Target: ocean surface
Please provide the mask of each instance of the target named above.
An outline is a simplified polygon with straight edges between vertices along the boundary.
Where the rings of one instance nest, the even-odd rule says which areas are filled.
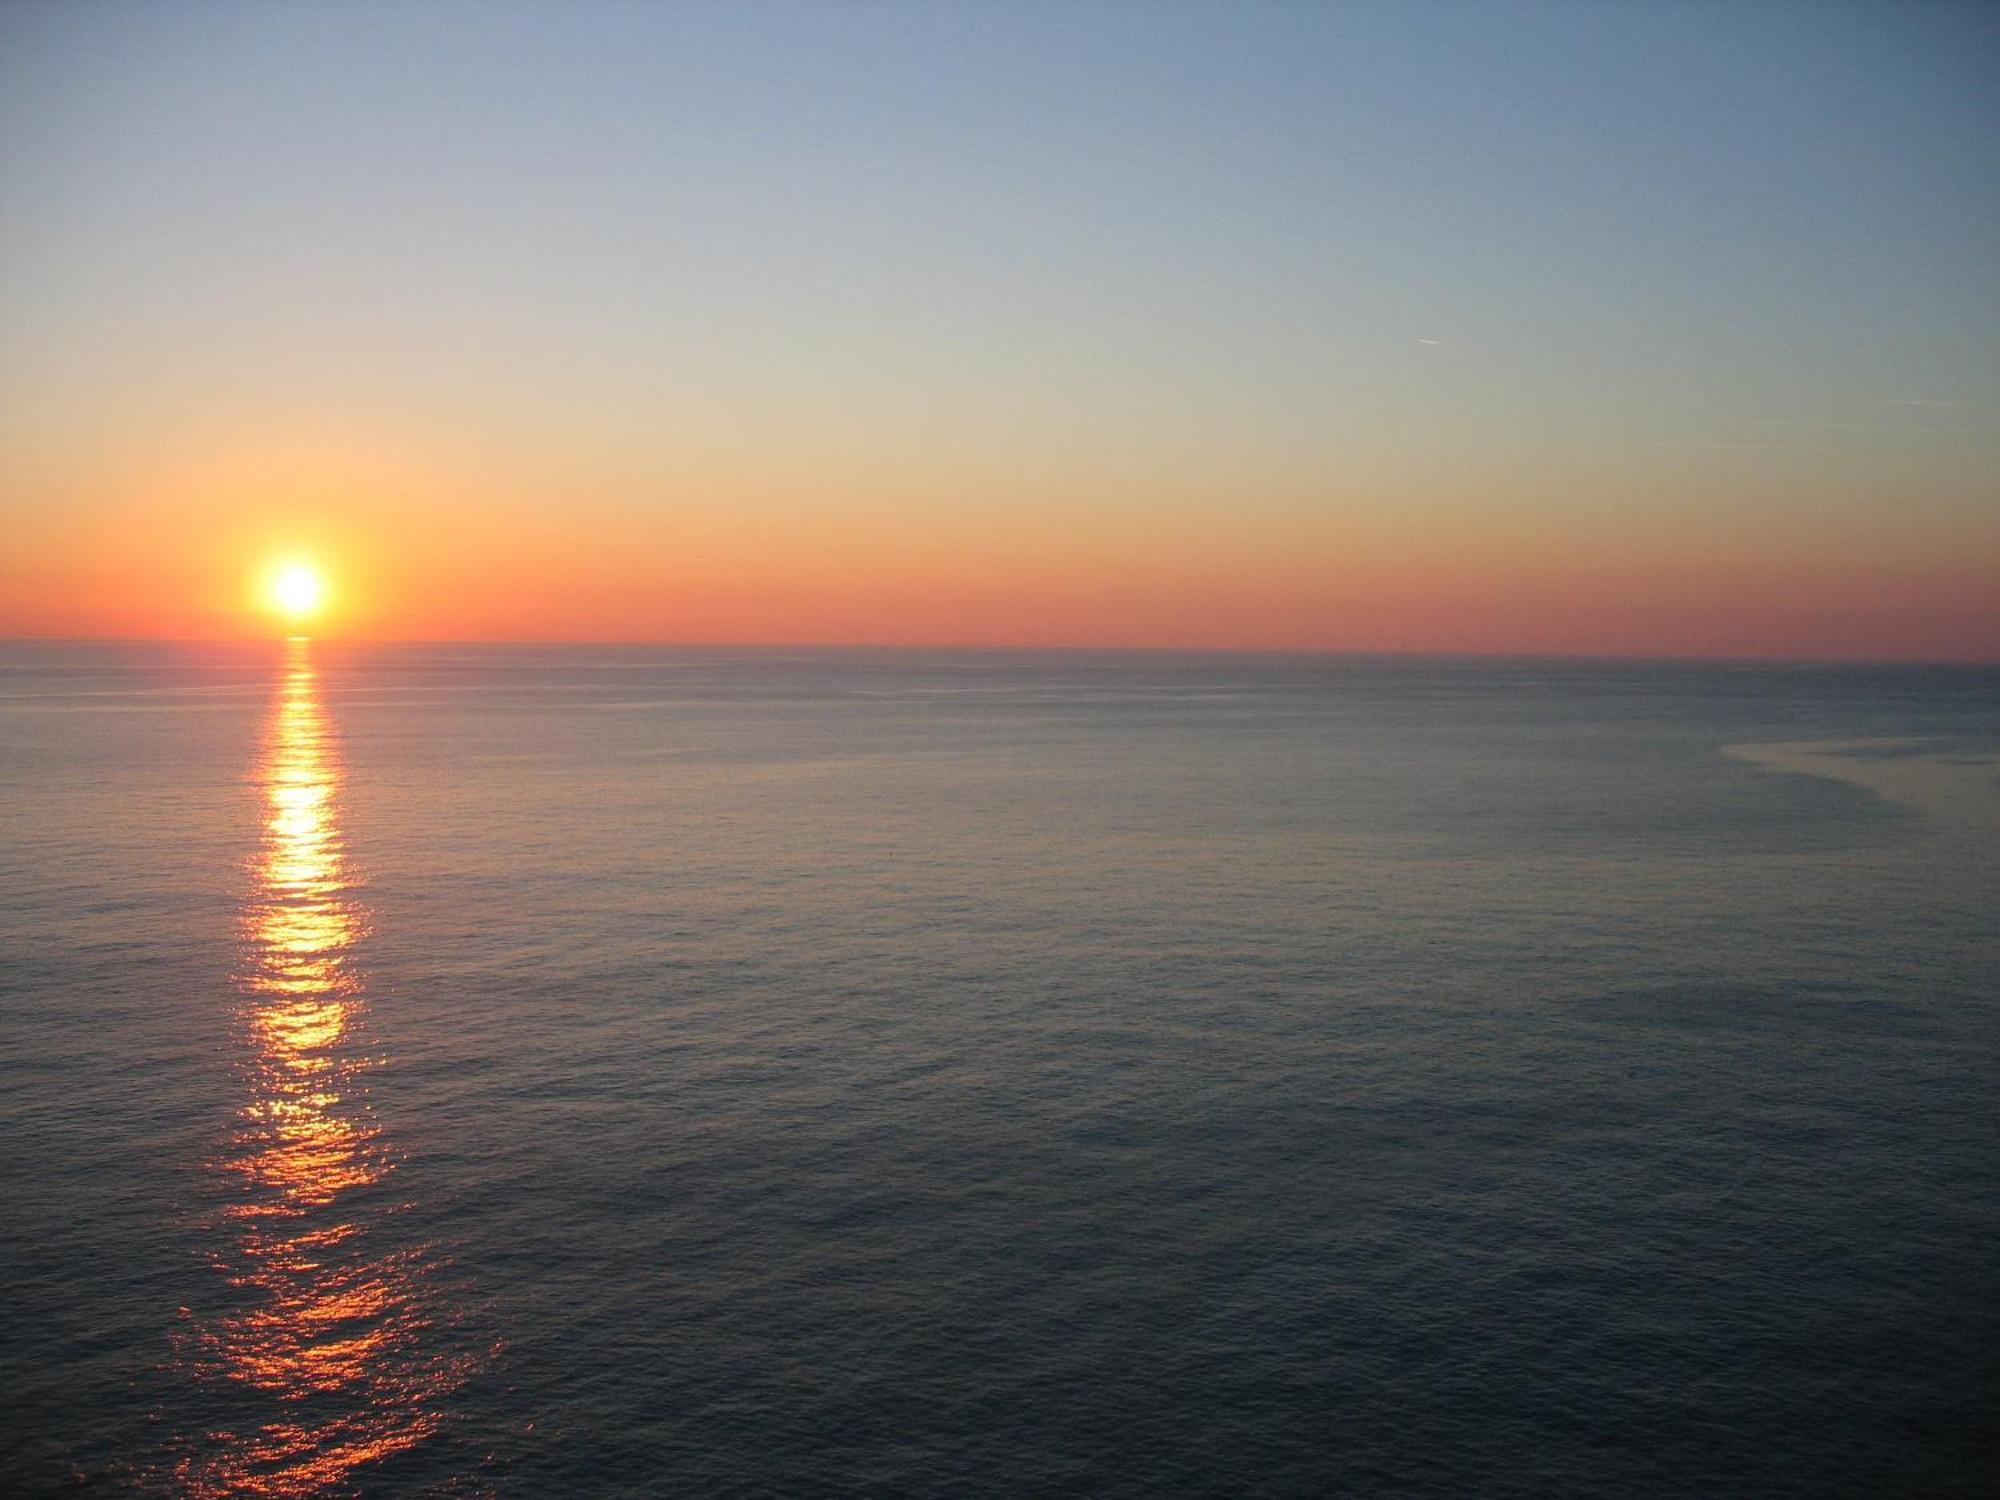
[[[1991,1493],[2000,1441],[2000,670],[1230,656],[301,644],[252,646],[0,644],[0,1482],[5,1494],[684,1496],[948,1495],[1857,1496]]]

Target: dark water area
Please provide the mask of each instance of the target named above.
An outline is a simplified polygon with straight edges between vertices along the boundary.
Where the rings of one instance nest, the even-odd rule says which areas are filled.
[[[1991,669],[1395,660],[1296,656],[281,645],[236,647],[0,644],[0,1489],[10,1494],[367,1495],[1973,1495],[1999,1473],[2000,1323],[2000,672]]]

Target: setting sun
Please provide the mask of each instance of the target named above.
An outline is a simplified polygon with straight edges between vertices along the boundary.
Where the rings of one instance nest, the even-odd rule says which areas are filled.
[[[292,621],[305,619],[318,609],[324,593],[323,584],[319,574],[310,566],[295,563],[282,566],[272,577],[269,588],[269,597],[276,610]]]

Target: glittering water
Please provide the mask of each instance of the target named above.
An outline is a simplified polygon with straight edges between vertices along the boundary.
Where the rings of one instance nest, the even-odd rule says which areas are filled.
[[[339,818],[340,772],[307,643],[289,648],[256,779],[266,796],[264,831],[245,908],[239,1016],[244,1083],[237,1127],[217,1161],[234,1179],[210,1239],[214,1263],[235,1297],[181,1333],[178,1367],[219,1394],[244,1387],[234,1418],[177,1435],[173,1486],[196,1495],[309,1494],[344,1486],[370,1467],[436,1434],[470,1358],[436,1348],[440,1301],[423,1247],[380,1249],[379,1223],[398,1206],[381,1195],[396,1154],[369,1111],[366,991],[351,964],[365,918],[349,895]]]
[[[490,648],[0,646],[1,1489],[25,1493],[420,1495],[946,1493],[1973,1494],[2000,1463],[1988,1426],[2000,1387],[2000,1017],[2000,673],[1984,670],[1412,662],[1312,658]]]

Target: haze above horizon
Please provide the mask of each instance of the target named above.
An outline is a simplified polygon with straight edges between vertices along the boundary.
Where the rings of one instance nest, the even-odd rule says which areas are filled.
[[[269,570],[287,559],[328,583],[321,631],[352,638],[1298,649],[1446,653],[2000,660],[2000,45],[2000,15],[1979,5],[662,6],[426,5],[15,6],[0,16],[0,635],[190,637],[270,634]]]

